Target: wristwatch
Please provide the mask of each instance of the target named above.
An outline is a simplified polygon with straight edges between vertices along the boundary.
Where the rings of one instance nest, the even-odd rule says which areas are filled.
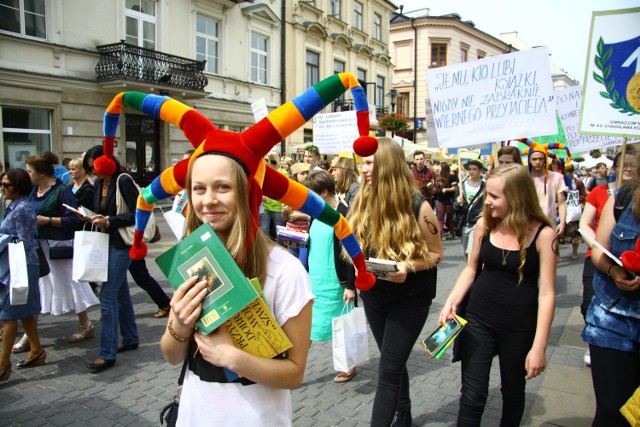
[[[104,228],[109,228],[110,226],[109,216],[106,216],[106,227]]]

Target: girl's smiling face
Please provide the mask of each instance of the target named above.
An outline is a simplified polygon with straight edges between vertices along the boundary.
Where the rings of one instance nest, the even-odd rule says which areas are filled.
[[[488,180],[486,184],[486,195],[484,203],[491,211],[491,216],[494,218],[504,219],[507,215],[509,211],[509,204],[504,193],[504,180],[500,177],[493,177]]]
[[[226,240],[229,232],[237,216],[237,199],[231,164],[233,160],[217,155],[206,155],[198,158],[193,161],[191,173],[191,199],[195,215],[199,220],[210,224],[222,240]]]

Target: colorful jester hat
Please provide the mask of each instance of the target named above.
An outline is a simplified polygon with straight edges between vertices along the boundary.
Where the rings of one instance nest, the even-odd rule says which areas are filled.
[[[234,159],[243,167],[249,178],[249,203],[253,219],[246,246],[251,247],[258,225],[258,210],[263,195],[289,205],[292,209],[301,211],[333,227],[336,235],[341,241],[358,271],[356,286],[361,290],[369,290],[375,283],[375,277],[366,271],[364,255],[346,220],[319,197],[301,184],[289,179],[275,170],[265,166],[263,159],[272,147],[288,136],[348,89],[352,91],[356,112],[359,136],[353,144],[354,151],[361,156],[371,156],[377,151],[377,140],[369,135],[370,127],[368,105],[364,91],[352,73],[340,73],[324,79],[297,97],[276,109],[260,121],[243,132],[232,132],[219,129],[199,112],[169,97],[145,94],[137,92],[124,92],[116,95],[107,109],[104,119],[104,158],[97,158],[93,167],[99,175],[111,175],[115,170],[113,155],[114,139],[123,105],[178,126],[196,149],[192,156],[172,166],[163,172],[147,187],[142,190],[137,202],[134,242],[130,250],[130,257],[137,260],[145,257],[148,249],[142,241],[142,236],[156,202],[179,192],[185,187],[186,176],[191,162],[205,152],[212,152]]]

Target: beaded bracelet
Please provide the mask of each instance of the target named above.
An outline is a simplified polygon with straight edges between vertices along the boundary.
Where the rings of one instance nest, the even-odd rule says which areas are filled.
[[[188,343],[191,338],[192,337],[185,338],[177,334],[174,330],[172,326],[172,320],[170,320],[168,326],[168,330],[171,336],[176,340],[183,343]]]

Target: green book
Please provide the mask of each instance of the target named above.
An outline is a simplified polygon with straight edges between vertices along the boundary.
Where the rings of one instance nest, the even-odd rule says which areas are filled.
[[[233,316],[258,297],[256,290],[239,268],[224,245],[209,224],[204,224],[188,236],[156,259],[157,264],[175,290],[191,277],[198,276],[198,281],[207,280],[209,292],[202,304],[202,312],[197,322],[198,329],[203,333],[208,334]]]

